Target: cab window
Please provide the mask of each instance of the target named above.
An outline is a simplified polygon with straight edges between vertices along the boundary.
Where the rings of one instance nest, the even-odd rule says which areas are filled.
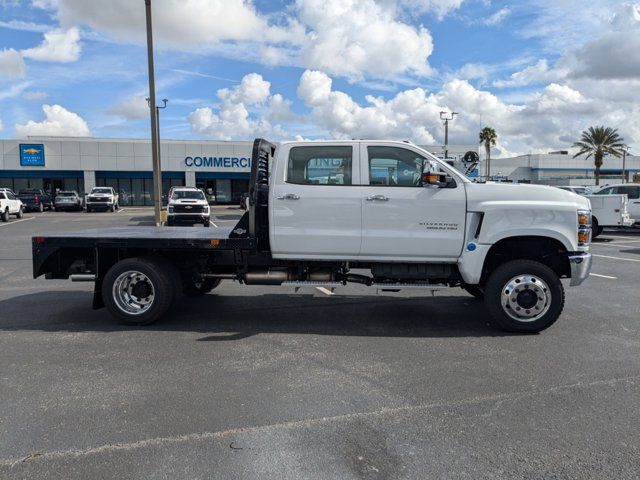
[[[421,177],[425,158],[418,154],[405,148],[384,146],[368,146],[369,168],[369,184],[373,186],[393,186],[416,187],[420,186]]]
[[[629,199],[636,199],[640,198],[640,188],[635,186],[618,186],[620,187],[616,187],[616,193],[619,194],[627,194]]]
[[[610,187],[599,191],[595,194],[599,195],[609,195],[614,193],[614,187]]]
[[[294,147],[290,149],[287,171],[287,183],[307,185],[352,185],[352,159],[353,155],[351,146],[304,146],[302,147]]]
[[[4,193],[2,192],[0,192],[0,199],[6,199],[6,197]]]

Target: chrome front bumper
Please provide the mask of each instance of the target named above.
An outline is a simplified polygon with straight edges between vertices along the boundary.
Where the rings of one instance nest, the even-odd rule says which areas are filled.
[[[592,263],[592,257],[591,253],[583,252],[570,254],[568,258],[570,263],[571,275],[570,286],[577,286],[583,283],[584,281],[589,275]]]

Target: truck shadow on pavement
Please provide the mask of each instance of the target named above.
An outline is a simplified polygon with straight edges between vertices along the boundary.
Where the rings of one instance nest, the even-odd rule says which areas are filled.
[[[147,326],[127,326],[118,324],[105,309],[95,310],[91,309],[92,293],[85,291],[50,291],[19,296],[0,301],[0,331],[33,330],[51,332],[114,332],[127,330],[193,332],[205,334],[197,342],[236,341],[262,333],[375,337],[495,337],[511,335],[491,326],[483,303],[471,297],[453,296],[430,298],[418,298],[359,296],[320,297],[309,295],[260,294],[244,296],[211,294],[195,298],[180,297],[165,316],[154,324]]]

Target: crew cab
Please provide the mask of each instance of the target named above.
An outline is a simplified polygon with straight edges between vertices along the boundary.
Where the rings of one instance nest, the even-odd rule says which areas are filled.
[[[51,210],[54,208],[52,197],[42,189],[28,188],[30,189],[20,189],[17,195],[24,205],[24,211],[37,211],[42,212],[45,210]]]
[[[8,189],[0,189],[0,221],[5,222],[9,222],[10,215],[15,215],[18,219],[23,217],[24,206],[20,199],[16,197],[12,191]]]
[[[94,281],[94,308],[105,306],[114,317],[127,324],[142,325],[154,322],[163,315],[181,291],[191,296],[209,292],[223,280],[233,280],[242,285],[279,285],[293,289],[321,286],[333,289],[352,283],[368,286],[377,292],[433,292],[458,286],[484,301],[490,320],[503,329],[516,332],[539,332],[554,323],[562,312],[565,300],[563,277],[570,286],[580,285],[590,273],[591,208],[586,198],[548,186],[487,183],[472,183],[462,174],[419,147],[409,143],[390,141],[358,141],[286,142],[276,145],[262,139],[254,140],[249,191],[249,209],[233,228],[173,229],[158,227],[124,227],[38,235],[32,239],[34,277]]]
[[[171,226],[179,224],[202,224],[206,227],[210,227],[210,207],[203,191],[194,187],[175,187],[171,189],[167,210],[167,225]]]
[[[93,187],[91,190],[86,199],[86,211],[91,212],[95,210],[108,210],[112,212],[119,209],[119,196],[112,187]]]

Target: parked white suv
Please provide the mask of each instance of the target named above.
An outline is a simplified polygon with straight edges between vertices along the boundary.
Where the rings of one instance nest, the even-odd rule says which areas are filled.
[[[94,187],[86,198],[86,211],[89,212],[100,209],[114,211],[119,209],[119,196],[112,187]]]
[[[8,222],[10,215],[14,215],[18,218],[22,218],[24,209],[24,205],[20,199],[16,197],[12,191],[8,189],[0,189],[0,220],[3,222]]]
[[[634,221],[636,225],[640,224],[640,184],[636,183],[627,183],[625,184],[614,184],[606,185],[594,193],[597,195],[627,194],[629,205],[628,205],[629,214]]]
[[[190,224],[201,223],[206,227],[210,227],[210,208],[206,196],[202,190],[194,187],[174,187],[171,191],[168,201],[167,222],[168,227],[178,224]]]

